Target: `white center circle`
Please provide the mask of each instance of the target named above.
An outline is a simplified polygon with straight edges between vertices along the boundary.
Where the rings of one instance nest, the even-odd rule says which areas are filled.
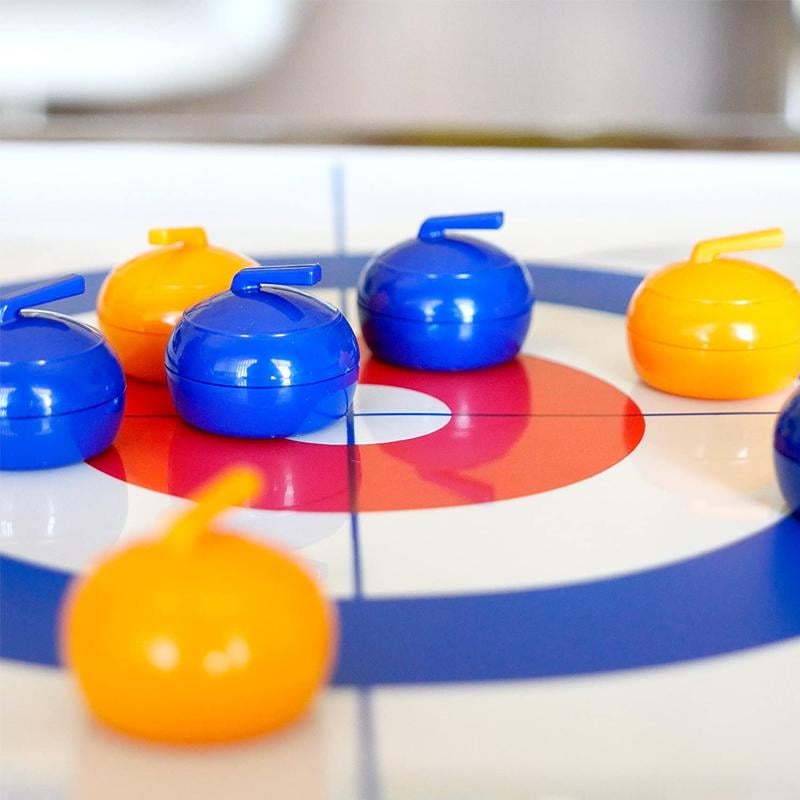
[[[355,443],[359,445],[380,444],[412,439],[430,434],[444,427],[451,420],[451,410],[443,401],[425,393],[397,386],[374,384],[361,384],[357,387],[353,403],[353,422]],[[345,445],[348,441],[346,419],[342,419],[322,429],[306,434],[290,437],[294,441],[330,445]]]

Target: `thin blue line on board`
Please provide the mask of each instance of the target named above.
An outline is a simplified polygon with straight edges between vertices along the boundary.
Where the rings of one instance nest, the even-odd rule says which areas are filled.
[[[377,766],[372,696],[369,687],[360,687],[358,698],[358,731],[359,775],[360,779],[359,800],[380,800],[379,784]],[[354,596],[359,599],[363,597],[358,510],[358,484],[356,474],[358,454],[356,447],[354,416],[351,403],[346,416],[347,464],[353,575],[353,586]],[[342,163],[334,163],[331,173],[335,247],[338,256],[344,255],[345,244],[344,197],[344,179]],[[339,287],[339,307],[344,309],[346,302],[346,289]]]
[[[334,230],[334,247],[336,256],[343,257],[346,251],[345,190],[345,170],[342,162],[334,162],[331,167],[331,194]]]
[[[355,596],[360,598],[362,594],[362,571],[358,509],[358,487],[357,470],[359,455],[356,445],[354,413],[352,402],[345,417],[346,433],[348,495],[353,563],[353,583]],[[346,292],[343,288],[339,290],[340,307],[343,308],[346,301]]]
[[[358,499],[357,462],[359,455],[356,446],[355,436],[354,419],[351,407],[348,411],[346,418],[347,446],[348,454],[348,482],[350,513],[351,539],[353,554],[353,571],[354,593],[357,598],[361,598],[363,590],[362,585],[362,570],[358,510]]]
[[[358,711],[359,751],[362,755],[360,778],[359,796],[360,800],[380,800],[381,795],[375,736],[374,705],[374,698],[370,687],[361,687],[358,693]]]

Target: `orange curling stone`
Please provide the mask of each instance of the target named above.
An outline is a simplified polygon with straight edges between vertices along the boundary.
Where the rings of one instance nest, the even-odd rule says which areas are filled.
[[[648,385],[671,394],[708,399],[744,399],[772,393],[791,384],[800,373],[800,293],[794,283],[774,270],[746,260],[724,257],[726,253],[782,246],[784,233],[778,228],[699,242],[688,261],[672,264],[646,278],[633,295],[627,313],[628,348],[636,371]]]
[[[258,494],[259,474],[240,468],[226,472],[196,495],[197,504],[182,516],[159,538],[138,542],[108,558],[74,586],[67,599],[62,620],[62,642],[67,663],[72,668],[91,711],[106,725],[129,735],[159,742],[198,744],[232,741],[261,734],[283,727],[303,713],[326,678],[331,667],[335,625],[333,615],[314,579],[291,557],[248,538],[215,530],[209,525],[215,515]]]
[[[257,265],[255,261],[231,251],[209,245],[203,228],[150,229],[148,238],[150,244],[163,246],[138,256],[115,268],[105,280],[98,295],[97,312],[100,326],[108,341],[119,357],[126,374],[145,381],[166,382],[164,361],[166,346],[172,331],[185,309],[229,287],[234,274],[244,267]]]

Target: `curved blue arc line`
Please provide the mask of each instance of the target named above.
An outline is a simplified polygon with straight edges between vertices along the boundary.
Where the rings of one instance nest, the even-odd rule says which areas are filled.
[[[584,674],[666,664],[723,654],[764,645],[800,635],[800,521],[787,517],[767,529],[721,550],[670,565],[612,579],[549,589],[495,594],[340,602],[342,643],[336,682],[346,685],[362,685],[524,679]]]
[[[616,578],[554,588],[458,596],[340,600],[341,644],[334,684],[346,686],[522,679],[584,674],[666,664],[712,656],[765,645],[800,635],[800,522],[792,516],[730,546],[685,561]],[[0,606],[3,636],[0,640],[0,657],[47,665],[58,665],[57,624],[59,605],[71,577],[65,573],[0,556]]]

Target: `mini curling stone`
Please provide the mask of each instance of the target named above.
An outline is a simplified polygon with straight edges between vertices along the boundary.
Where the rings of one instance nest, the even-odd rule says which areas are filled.
[[[84,277],[72,275],[31,287],[0,298],[0,470],[42,469],[76,463],[96,455],[110,446],[121,424],[124,403],[125,385],[122,369],[100,332],[90,326],[60,314],[30,307],[81,294],[85,289]]]
[[[425,370],[457,371],[486,367],[510,360],[518,353],[529,328],[534,298],[533,282],[527,267],[496,246],[469,237],[445,235],[447,229],[498,229],[504,221],[502,212],[428,218],[423,223],[416,239],[405,241],[373,257],[362,271],[358,285],[358,307],[364,338],[377,358],[402,366]]]
[[[243,267],[255,265],[253,260],[233,252],[209,245],[204,229],[200,228],[150,229],[148,237],[149,243],[163,247],[142,254],[114,269],[104,282],[98,295],[97,310],[100,327],[119,356],[126,374],[144,381],[165,383],[164,354],[170,334],[186,308],[228,287],[234,274]]]
[[[284,437],[321,428],[344,416],[350,406],[358,375],[359,347],[351,326],[337,308],[290,286],[311,286],[321,279],[320,265],[261,267],[240,270],[227,290],[188,309],[169,340],[166,357],[168,385],[179,415],[190,424],[208,432],[239,437],[262,438]]]
[[[67,598],[62,619],[62,641],[67,661],[92,712],[106,725],[129,735],[159,742],[198,744],[231,741],[262,734],[286,725],[303,713],[330,672],[335,634],[335,618],[313,577],[290,557],[249,538],[213,529],[213,518],[226,509],[252,499],[261,488],[258,472],[234,467],[206,486],[195,497],[197,504],[178,518],[161,538],[137,542],[108,558],[74,585]]]
[[[636,371],[648,385],[672,394],[705,399],[744,399],[772,393],[789,385],[800,374],[800,293],[792,281],[765,266],[739,259],[719,257],[723,254],[742,250],[778,247],[783,244],[783,232],[778,228],[699,242],[688,261],[672,264],[645,279],[635,293],[628,308],[627,323],[629,351]]]
[[[796,513],[800,508],[800,389],[790,396],[779,413],[774,433],[774,462],[780,488],[791,512]]]

